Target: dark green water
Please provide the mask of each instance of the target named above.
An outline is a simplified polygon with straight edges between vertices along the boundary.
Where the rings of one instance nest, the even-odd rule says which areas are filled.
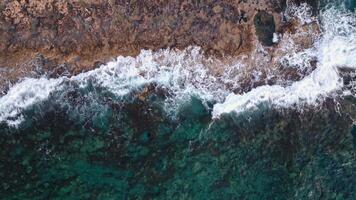
[[[49,98],[22,111],[25,120],[18,128],[10,127],[5,123],[0,123],[0,199],[173,199],[215,199],[258,200],[315,199],[356,200],[356,125],[352,125],[356,118],[356,100],[353,96],[335,100],[327,99],[321,106],[306,108],[302,113],[293,108],[276,110],[265,105],[254,111],[247,111],[239,115],[230,113],[217,120],[211,120],[211,114],[214,102],[203,103],[198,97],[193,97],[177,109],[174,117],[168,116],[164,109],[164,103],[168,95],[165,90],[154,86],[147,86],[149,92],[139,98],[137,90],[124,97],[117,97],[104,88],[96,85],[95,81],[84,88],[70,82],[61,90],[52,92]],[[344,79],[345,86],[351,91],[356,77],[352,76]],[[350,9],[355,9],[355,1],[346,1]]]
[[[198,98],[193,98],[178,110],[176,119],[166,116],[162,110],[162,102],[165,97],[158,92],[153,92],[143,100],[136,98],[116,99],[104,90],[95,87],[84,90],[75,90],[54,94],[50,99],[27,110],[25,117],[26,121],[17,129],[1,125],[0,177],[1,181],[0,192],[1,199],[257,199],[356,199],[356,128],[348,117],[355,112],[355,98],[344,99],[340,107],[341,116],[335,111],[333,103],[327,103],[320,109],[312,109],[302,114],[292,110],[277,111],[262,107],[257,111],[238,116],[228,115],[219,120],[212,122],[209,109],[204,106]]]

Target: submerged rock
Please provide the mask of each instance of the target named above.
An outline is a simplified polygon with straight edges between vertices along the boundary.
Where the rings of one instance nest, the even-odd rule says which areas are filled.
[[[201,102],[194,100],[179,112],[180,118],[178,123],[164,115],[159,107],[152,102],[136,99],[132,102],[125,102],[123,110],[118,110],[115,100],[108,108],[106,101],[99,101],[94,104],[105,106],[97,110],[79,102],[75,105],[78,109],[63,108],[61,99],[57,101],[50,101],[43,105],[47,109],[41,109],[41,104],[28,111],[32,125],[23,126],[19,129],[10,129],[0,123],[1,138],[0,165],[0,195],[6,199],[193,199],[317,199],[323,195],[324,199],[355,199],[356,170],[355,151],[355,128],[347,115],[338,115],[336,110],[325,107],[319,110],[306,110],[301,116],[292,110],[280,112],[266,108],[240,116],[230,115],[216,121],[210,121],[208,111]],[[341,104],[340,113],[355,113],[354,103],[346,100]],[[97,98],[110,99],[107,95],[97,94]],[[79,94],[75,98],[80,99],[85,98],[86,94]],[[93,102],[93,98],[86,100]]]

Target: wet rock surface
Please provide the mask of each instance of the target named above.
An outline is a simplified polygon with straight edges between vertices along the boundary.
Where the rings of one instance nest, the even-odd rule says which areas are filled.
[[[73,1],[59,0],[35,0],[31,1],[19,0],[6,0],[0,2],[0,65],[1,69],[10,68],[15,68],[9,77],[22,77],[21,72],[30,70],[26,64],[40,54],[51,63],[58,66],[62,64],[70,66],[70,72],[76,73],[93,68],[99,63],[105,62],[119,55],[137,55],[141,49],[150,49],[155,50],[163,48],[174,48],[183,49],[191,45],[200,46],[207,55],[219,57],[239,55],[244,52],[248,52],[255,41],[254,24],[254,16],[262,10],[277,19],[286,6],[286,0],[244,0],[234,1],[224,0],[190,1],[179,1],[165,2],[153,0],[143,1],[123,1],[115,0],[107,1],[77,0]],[[276,20],[276,28],[280,27],[280,20]]]
[[[100,82],[93,77],[87,85],[65,82],[63,90],[53,91],[49,98],[23,111],[24,123],[16,129],[5,123],[0,123],[0,199],[289,199],[356,199],[356,99],[351,96],[343,96],[340,100],[326,98],[320,106],[303,109],[302,113],[293,108],[278,110],[260,105],[257,111],[249,111],[242,115],[228,114],[217,120],[210,120],[214,102],[204,102],[193,96],[176,111],[177,117],[172,119],[164,110],[165,102],[170,95],[166,87],[158,87],[153,83],[134,91],[124,98],[118,98],[104,86],[91,83]],[[293,53],[310,47],[318,36],[317,22],[296,27],[297,20],[281,25],[277,13],[283,10],[283,1],[258,1],[207,1],[202,4],[198,1],[165,3],[153,1],[91,1],[21,1],[0,1],[1,21],[0,82],[14,80],[22,76],[38,77],[45,74],[49,77],[68,76],[97,66],[116,55],[136,55],[141,48],[155,49],[168,47],[181,49],[193,44],[200,45],[206,54],[219,57],[250,55],[251,66],[260,68],[246,69],[246,82],[241,83],[244,92],[261,85],[278,83],[279,73],[270,79],[266,78],[273,71],[292,76],[288,80],[303,78],[293,68],[297,65],[287,59],[278,64],[284,42],[292,40],[295,44],[287,49]],[[355,71],[339,68],[345,87],[354,92]],[[264,40],[270,42],[272,30],[287,36],[271,47],[258,44]],[[315,69],[318,61],[313,57],[308,57],[303,60],[307,71]],[[237,11],[241,11],[241,18],[234,18]],[[198,18],[201,9],[205,17]],[[281,85],[287,82],[281,79]]]

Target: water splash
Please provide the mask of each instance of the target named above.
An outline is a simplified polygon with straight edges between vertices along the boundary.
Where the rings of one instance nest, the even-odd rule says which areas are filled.
[[[42,78],[38,79],[30,78],[26,78],[21,82],[11,87],[7,94],[0,98],[0,122],[4,121],[8,123],[8,124],[12,126],[16,126],[20,124],[23,120],[22,111],[27,108],[48,98],[52,91],[58,89],[64,78],[54,79],[50,79]]]
[[[136,57],[120,57],[96,69],[70,77],[61,77],[56,79],[38,78],[27,78],[15,85],[4,95],[0,99],[0,121],[12,126],[18,126],[24,120],[22,112],[32,106],[48,99],[55,93],[59,93],[70,90],[74,85],[80,88],[85,88],[91,85],[105,89],[115,95],[119,101],[133,92],[138,92],[147,85],[152,84],[164,89],[169,93],[164,106],[167,112],[174,114],[181,103],[189,100],[191,96],[197,96],[205,102],[211,102],[216,103],[213,109],[212,117],[217,118],[224,113],[234,112],[238,113],[256,108],[259,103],[267,102],[273,106],[281,107],[302,106],[306,104],[313,105],[342,89],[343,84],[338,73],[338,67],[356,68],[356,19],[355,14],[330,8],[321,14],[321,23],[322,31],[320,39],[311,47],[303,50],[302,46],[298,46],[288,34],[282,36],[277,47],[281,51],[276,63],[283,63],[291,67],[303,70],[311,69],[310,62],[315,57],[318,61],[317,68],[301,80],[291,84],[267,85],[257,87],[244,94],[234,94],[233,91],[241,91],[245,88],[240,84],[246,80],[247,75],[255,74],[256,81],[262,81],[260,76],[270,77],[275,76],[276,66],[265,67],[262,63],[270,63],[269,51],[258,45],[251,55],[254,64],[249,66],[243,56],[236,59],[229,64],[204,56],[199,47],[190,47],[183,51],[166,49],[155,52],[144,50]],[[289,13],[299,13],[295,18],[301,20],[299,16],[305,21],[308,15],[295,11]],[[297,38],[305,35],[297,33]],[[61,100],[66,101],[64,94]],[[315,34],[316,38],[321,34]]]
[[[237,72],[242,66],[238,63],[231,64],[223,72],[221,76],[214,76],[211,70],[207,68],[208,63],[215,63],[212,59],[206,58],[201,52],[200,47],[190,47],[183,51],[166,49],[155,52],[148,50],[142,50],[140,54],[136,57],[126,57],[120,56],[115,60],[108,63],[94,70],[79,74],[70,78],[62,77],[55,79],[48,79],[44,77],[38,79],[32,78],[27,78],[10,88],[7,94],[0,98],[0,122],[7,122],[8,125],[15,126],[19,125],[23,120],[22,112],[27,108],[50,98],[55,93],[63,93],[72,89],[84,89],[92,85],[99,88],[106,90],[115,95],[118,100],[124,101],[124,97],[134,92],[139,92],[145,85],[154,84],[158,87],[166,89],[168,93],[165,105],[166,111],[174,113],[179,106],[181,102],[189,100],[192,95],[197,96],[206,101],[222,101],[229,92],[229,89],[234,89],[240,85],[234,84],[239,82]],[[66,100],[65,95],[59,95],[59,98],[64,98],[61,100],[64,104]]]
[[[263,102],[268,102],[271,106],[284,107],[299,106],[305,104],[310,105],[314,105],[324,98],[333,95],[343,87],[343,83],[338,73],[338,67],[356,69],[356,14],[348,12],[345,9],[341,11],[331,8],[321,13],[322,30],[322,38],[314,45],[318,61],[317,67],[310,75],[299,81],[294,83],[290,86],[284,87],[278,85],[258,87],[245,94],[231,94],[226,98],[225,102],[214,106],[213,114],[213,118],[217,118],[224,113],[234,112],[239,113],[251,109],[257,108],[257,105]],[[309,54],[308,49],[304,53]]]

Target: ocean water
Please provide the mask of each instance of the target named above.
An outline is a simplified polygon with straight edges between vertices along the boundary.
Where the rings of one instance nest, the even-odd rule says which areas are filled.
[[[325,6],[315,18],[308,12],[304,4],[300,8],[290,7],[288,17],[297,18],[302,25],[315,22],[321,27],[312,46],[298,51],[291,50],[280,58],[302,73],[300,79],[285,81],[282,77],[272,84],[264,83],[245,91],[241,83],[245,78],[242,74],[247,70],[244,62],[238,59],[221,67],[220,72],[215,73],[207,66],[218,61],[203,55],[199,47],[190,47],[182,51],[166,49],[155,52],[144,50],[136,57],[120,57],[94,70],[69,77],[49,78],[44,74],[36,78],[26,78],[11,87],[0,99],[0,199],[257,199],[356,199],[356,19],[354,1],[344,1],[345,5]],[[287,42],[289,46],[281,46],[289,50],[297,44]],[[280,45],[290,40],[285,36],[280,39]],[[310,59],[318,60],[313,68],[309,63]],[[255,72],[255,80],[260,82],[259,72]],[[275,75],[271,69],[269,76]]]

